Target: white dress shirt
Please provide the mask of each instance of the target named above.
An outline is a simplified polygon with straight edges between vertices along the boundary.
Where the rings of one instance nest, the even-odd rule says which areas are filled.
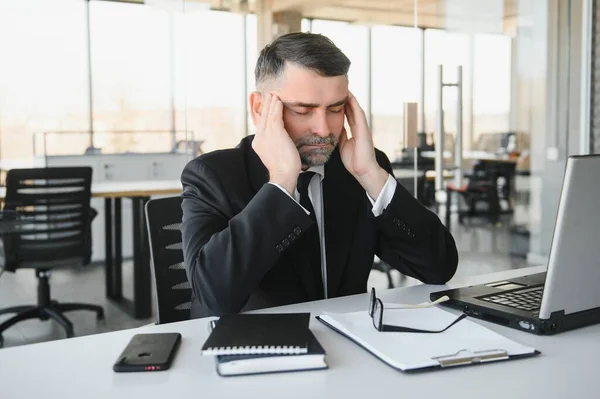
[[[321,269],[324,292],[324,298],[328,299],[327,278],[326,251],[326,247],[324,229],[324,222],[322,182],[325,177],[325,173],[324,166],[317,166],[308,168],[306,171],[316,172],[309,183],[308,194],[314,209],[320,238],[321,260]],[[390,174],[378,198],[374,200],[365,192],[372,205],[372,212],[376,217],[382,214],[391,201],[395,192],[397,182]],[[279,188],[298,203],[307,214],[311,213],[299,204],[300,194],[296,188],[293,196],[279,184],[269,182]]]

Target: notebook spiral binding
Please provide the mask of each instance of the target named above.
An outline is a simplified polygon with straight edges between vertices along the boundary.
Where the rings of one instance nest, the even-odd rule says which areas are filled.
[[[233,347],[230,346],[226,347],[216,347],[203,350],[203,355],[241,355],[264,354],[280,354],[284,355],[301,354],[307,353],[309,349],[295,346],[247,346],[249,347],[237,346]]]

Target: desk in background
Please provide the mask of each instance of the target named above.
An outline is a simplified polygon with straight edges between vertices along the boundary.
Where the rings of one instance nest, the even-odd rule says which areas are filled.
[[[419,373],[404,374],[391,368],[352,342],[315,320],[314,316],[324,311],[343,312],[367,310],[368,294],[352,296],[270,309],[265,311],[291,312],[312,311],[311,328],[327,352],[328,370],[225,378],[217,376],[213,357],[201,357],[201,348],[208,335],[208,318],[69,339],[0,350],[0,384],[3,398],[57,397],[66,398],[142,398],[147,399],[171,397],[182,398],[312,398],[385,398],[391,395],[406,398],[475,398],[504,399],[508,397],[521,398],[597,397],[597,374],[596,359],[600,358],[600,346],[597,342],[600,331],[600,324],[549,337],[542,337],[488,323],[476,321],[518,342],[535,347],[543,353],[535,358]],[[113,373],[112,364],[133,335],[142,332],[180,332],[183,337],[181,346],[170,370],[151,373]],[[427,300],[429,292],[444,288],[440,286],[417,285],[380,292],[383,302],[417,303]],[[455,280],[449,286],[456,287],[495,281],[543,271],[545,267],[535,267]]]
[[[104,220],[105,228],[106,296],[113,301],[123,310],[135,318],[142,319],[151,317],[152,313],[151,286],[151,277],[148,236],[145,220],[144,207],[146,203],[152,196],[167,195],[176,195],[182,193],[182,187],[180,181],[169,181],[107,182],[91,183],[92,198],[104,198],[105,204]],[[122,198],[128,198],[132,200],[133,240],[133,300],[123,297],[122,280]],[[4,200],[6,191],[5,187],[0,187],[0,201]]]

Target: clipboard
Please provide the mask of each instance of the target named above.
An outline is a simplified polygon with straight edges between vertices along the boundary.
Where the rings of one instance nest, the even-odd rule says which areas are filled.
[[[463,320],[444,333],[434,334],[380,332],[375,329],[366,311],[343,314],[326,314],[315,317],[317,320],[333,330],[349,339],[388,365],[402,372],[407,373],[476,365],[533,357],[542,353],[533,348],[522,345],[467,319]],[[455,319],[453,314],[437,308],[433,308],[426,311],[422,309],[416,311],[421,313],[430,322],[432,317]],[[459,328],[451,331],[462,323],[466,323]],[[392,324],[389,319],[386,323]],[[417,314],[414,309],[412,314]]]

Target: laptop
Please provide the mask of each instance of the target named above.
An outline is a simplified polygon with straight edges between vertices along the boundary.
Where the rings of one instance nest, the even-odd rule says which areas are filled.
[[[443,304],[461,310],[470,316],[539,335],[549,335],[600,322],[600,237],[598,233],[600,226],[600,155],[570,156],[567,161],[551,248],[546,272],[507,280],[432,293],[430,298],[434,300],[446,294],[451,299]]]

